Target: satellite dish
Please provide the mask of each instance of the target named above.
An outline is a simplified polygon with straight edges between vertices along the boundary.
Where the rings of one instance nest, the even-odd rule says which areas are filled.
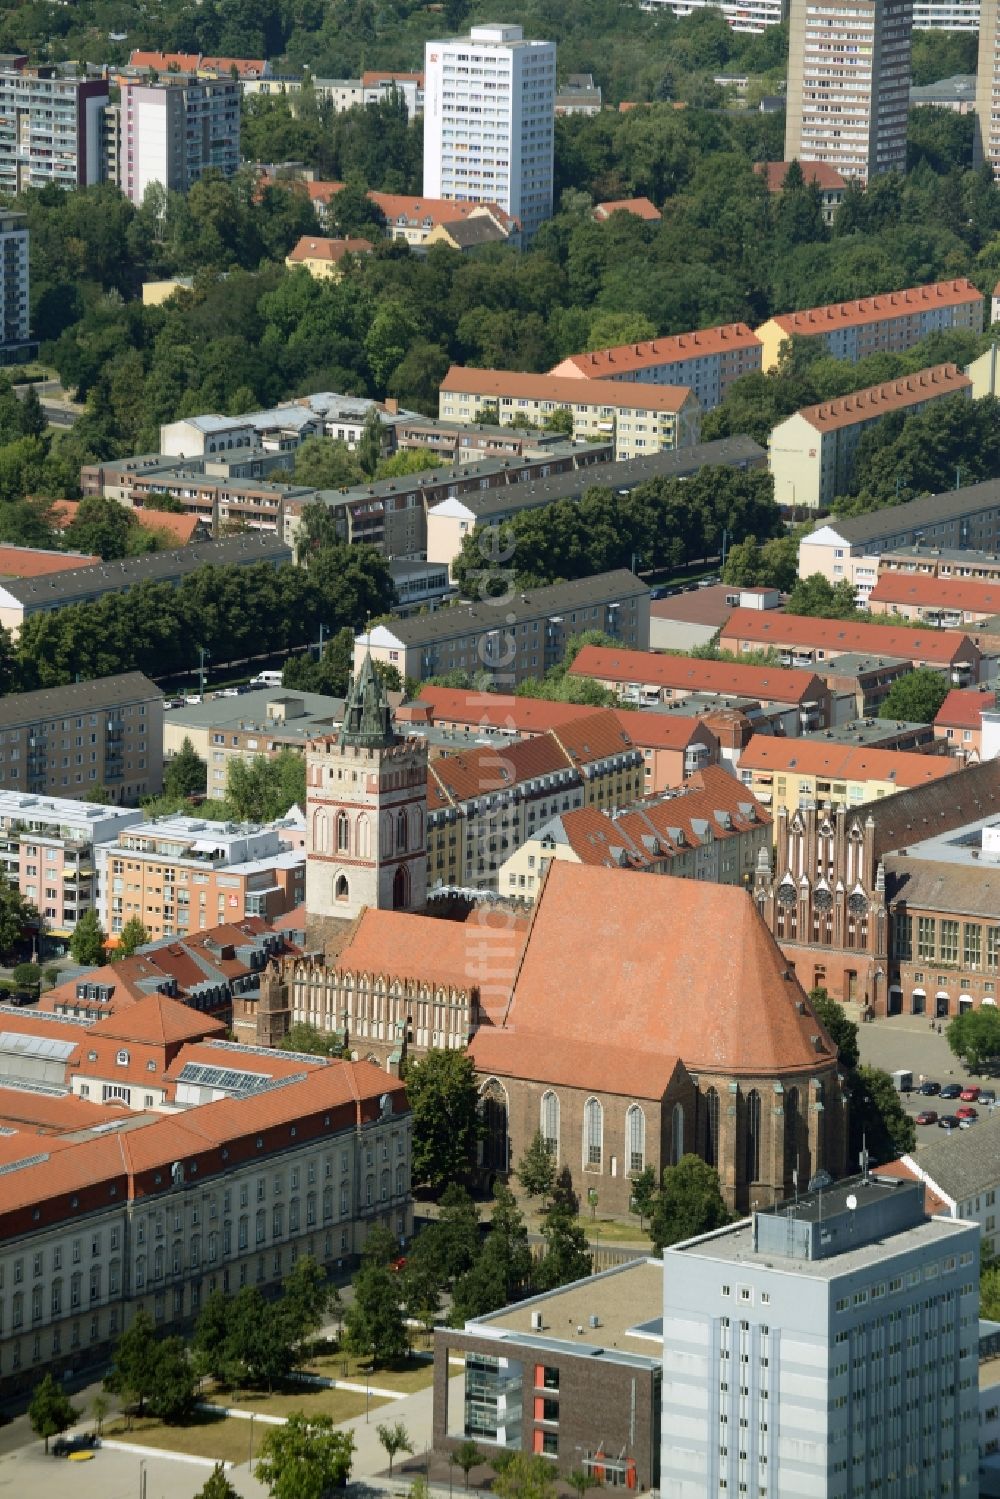
[[[853,1212],[857,1207],[858,1203],[857,1196],[852,1193],[845,1198],[846,1207]]]

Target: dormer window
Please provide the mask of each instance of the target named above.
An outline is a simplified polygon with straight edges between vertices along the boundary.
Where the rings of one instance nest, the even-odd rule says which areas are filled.
[[[116,1057],[116,1064],[126,1066],[130,1063],[130,1055],[127,1049],[122,1049],[118,1050]]]

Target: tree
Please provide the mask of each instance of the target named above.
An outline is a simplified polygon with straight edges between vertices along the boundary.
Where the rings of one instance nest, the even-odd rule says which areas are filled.
[[[312,1256],[307,1254],[299,1257],[283,1282],[281,1306],[287,1336],[300,1359],[304,1354],[308,1341],[318,1333],[329,1310],[334,1294],[323,1270]]]
[[[729,1222],[729,1214],[721,1194],[718,1172],[697,1156],[689,1154],[683,1156],[677,1164],[664,1169],[662,1187],[653,1208],[650,1230],[656,1254],[661,1255],[664,1247],[711,1231]]]
[[[825,988],[817,987],[810,991],[808,997],[811,1007],[837,1048],[839,1061],[843,1067],[849,1070],[856,1069],[859,1063],[858,1026],[850,1020],[841,1004],[830,996]]]
[[[554,1464],[539,1455],[517,1452],[509,1463],[505,1463],[493,1482],[492,1491],[502,1499],[554,1499],[556,1491]]]
[[[536,1268],[535,1281],[542,1290],[550,1290],[562,1285],[585,1278],[592,1272],[592,1258],[584,1230],[575,1217],[562,1202],[556,1201],[549,1206],[542,1219],[541,1231],[545,1244],[545,1251]]]
[[[565,1476],[566,1480],[578,1495],[579,1499],[583,1499],[587,1491],[592,1488],[598,1486],[598,1480],[594,1474],[581,1469],[574,1469]]]
[[[914,1122],[906,1112],[889,1074],[877,1068],[863,1065],[844,1074],[849,1110],[851,1155],[856,1160],[864,1146],[873,1164],[881,1164],[913,1149],[916,1137]]]
[[[796,581],[789,594],[786,607],[788,613],[836,619],[850,619],[858,614],[853,584],[846,579],[832,585],[822,574],[817,573]]]
[[[96,554],[106,561],[125,557],[129,550],[130,533],[137,525],[136,519],[125,507],[114,500],[96,496],[89,496],[81,500],[76,516],[64,533],[66,545],[69,549],[92,555]]]
[[[192,1343],[192,1350],[196,1372],[202,1377],[207,1376],[222,1384],[229,1384],[232,1373],[229,1341],[231,1298],[217,1288],[210,1293],[203,1306],[195,1327]]]
[[[382,453],[383,431],[379,408],[373,404],[366,415],[357,449],[357,458],[362,472],[370,477],[375,475]]]
[[[109,1410],[109,1401],[104,1393],[98,1392],[94,1397],[91,1404],[91,1408],[96,1434],[101,1437],[103,1431],[103,1426]]]
[[[265,1436],[257,1463],[257,1476],[266,1485],[274,1499],[322,1499],[328,1490],[345,1486],[350,1475],[354,1446],[353,1433],[335,1429],[331,1418],[323,1415],[307,1416],[300,1412],[292,1412],[283,1426],[272,1427]]]
[[[148,1313],[141,1306],[130,1325],[123,1333],[116,1348],[112,1368],[103,1382],[107,1391],[121,1396],[128,1407],[136,1406],[139,1416],[143,1414],[146,1403],[155,1387],[158,1352],[154,1324]]]
[[[984,1063],[991,1062],[1000,1056],[1000,1017],[992,1006],[985,1006],[956,1016],[949,1022],[946,1032],[949,1047],[956,1056],[963,1058],[970,1072],[978,1074],[983,1070]]]
[[[400,1281],[396,1273],[386,1264],[371,1263],[362,1266],[353,1279],[354,1299],[345,1314],[345,1344],[357,1357],[370,1357],[375,1365],[403,1357],[408,1351],[407,1333],[402,1311]]]
[[[148,1396],[148,1405],[151,1413],[168,1424],[180,1423],[190,1414],[194,1401],[196,1377],[189,1358],[185,1340],[177,1335],[160,1340],[155,1346],[156,1352],[152,1380]]]
[[[642,1231],[644,1218],[652,1213],[657,1193],[656,1173],[652,1166],[646,1166],[632,1181],[630,1210],[637,1213],[640,1219],[640,1231]]]
[[[463,1474],[466,1491],[469,1487],[469,1479],[472,1469],[483,1462],[483,1456],[474,1441],[466,1438],[453,1449],[451,1456]]]
[[[266,823],[284,816],[293,805],[305,806],[305,757],[292,749],[284,749],[271,758],[258,754],[249,763],[241,759],[231,758],[228,766],[226,799],[238,820]]]
[[[389,1460],[389,1473],[391,1478],[395,1457],[401,1452],[412,1454],[414,1449],[407,1428],[403,1422],[398,1421],[393,1424],[379,1424],[376,1429],[379,1441],[385,1450]]]
[[[274,1383],[287,1375],[294,1362],[293,1353],[281,1304],[265,1300],[256,1287],[244,1286],[230,1304],[229,1325],[225,1348],[226,1361],[242,1382],[271,1389]]]
[[[356,455],[350,452],[345,442],[318,436],[306,437],[296,451],[292,479],[295,484],[321,490],[337,490],[359,484],[362,479],[362,469]]]
[[[100,924],[95,910],[89,909],[79,918],[70,939],[70,952],[75,962],[87,967],[95,966],[104,962],[107,937]]]
[[[526,1223],[509,1188],[499,1181],[494,1188],[494,1206],[490,1230],[480,1252],[465,1272],[455,1281],[452,1322],[459,1326],[470,1318],[484,1315],[517,1299],[523,1294],[531,1278],[533,1264]]]
[[[432,1049],[421,1059],[407,1066],[405,1079],[413,1126],[412,1169],[414,1182],[426,1185],[435,1191],[466,1178],[472,1165],[474,1147],[480,1132],[478,1085],[474,1065],[466,1054],[458,1050]]]
[[[545,1196],[551,1188],[555,1173],[555,1164],[553,1155],[539,1127],[526,1147],[517,1167],[517,1175],[524,1189],[530,1197]]]
[[[167,762],[164,771],[164,795],[179,799],[205,793],[207,788],[207,765],[197,754],[189,737],[185,735],[179,751]]]
[[[79,1412],[72,1404],[62,1387],[50,1374],[46,1374],[35,1388],[28,1410],[30,1424],[35,1434],[43,1439],[46,1455],[50,1437],[58,1435],[69,1428],[78,1417]]]
[[[150,941],[150,935],[139,917],[132,917],[125,924],[120,935],[118,945],[115,951],[115,958],[120,959],[132,956],[136,951]]]
[[[220,1463],[216,1463],[212,1473],[194,1499],[239,1499],[237,1492],[229,1482],[225,1475],[224,1466]]]
[[[896,679],[879,709],[879,717],[883,719],[898,719],[927,724],[933,722],[949,691],[949,684],[946,675],[930,668],[925,667],[916,669]]]
[[[38,923],[38,914],[35,908],[5,876],[0,875],[0,954],[7,954],[24,934],[26,928]]]
[[[342,1039],[336,1034],[323,1033],[308,1022],[295,1022],[278,1044],[280,1049],[323,1056],[340,1057],[345,1053]]]

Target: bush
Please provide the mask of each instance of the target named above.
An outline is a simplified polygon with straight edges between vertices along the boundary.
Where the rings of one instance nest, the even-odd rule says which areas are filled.
[[[16,986],[40,986],[42,975],[42,968],[37,964],[29,962],[16,965],[12,971],[12,977]]]

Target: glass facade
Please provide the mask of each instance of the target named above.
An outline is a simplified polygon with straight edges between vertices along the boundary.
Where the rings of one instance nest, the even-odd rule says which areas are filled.
[[[463,1430],[466,1438],[491,1442],[513,1449],[520,1449],[521,1439],[523,1384],[522,1364],[518,1361],[470,1352],[466,1356],[464,1416]]]

